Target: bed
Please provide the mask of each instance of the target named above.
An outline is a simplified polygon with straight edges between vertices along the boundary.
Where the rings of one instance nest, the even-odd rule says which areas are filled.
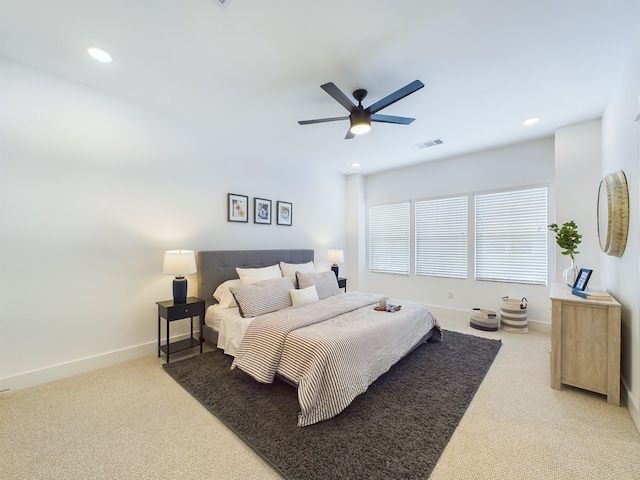
[[[204,338],[235,357],[231,368],[239,368],[259,382],[270,383],[279,378],[296,387],[301,411],[298,417],[298,425],[302,427],[331,418],[346,408],[356,396],[366,391],[369,385],[388,370],[404,356],[426,341],[442,341],[441,330],[437,320],[423,307],[414,303],[389,299],[389,303],[399,304],[403,307],[395,313],[373,310],[379,300],[387,298],[382,295],[353,291],[347,293],[323,292],[318,300],[273,311],[237,321],[239,314],[231,308],[217,310],[224,317],[213,320],[210,316],[217,307],[213,294],[224,282],[238,278],[236,267],[254,269],[281,264],[307,264],[314,261],[314,250],[246,250],[242,251],[202,251],[198,253],[198,274],[199,296],[206,301],[206,322],[203,333]],[[274,283],[279,290],[288,294],[286,279],[273,280],[232,288],[241,309],[248,306],[241,301],[243,295],[260,285]],[[297,277],[301,282],[324,277],[337,286],[337,282],[325,273],[304,275],[298,272]],[[323,286],[319,283],[303,290],[322,290]],[[224,319],[225,313],[237,319]],[[228,327],[228,321],[237,326]]]

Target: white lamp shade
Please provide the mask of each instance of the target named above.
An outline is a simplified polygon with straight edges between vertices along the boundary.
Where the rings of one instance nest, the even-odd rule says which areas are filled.
[[[327,261],[331,262],[335,264],[344,262],[344,254],[342,249],[329,249],[328,252],[327,257]]]
[[[171,251],[166,251],[164,255],[163,272],[165,274],[170,274],[178,276],[195,273],[197,271],[194,251],[186,250],[173,250]]]

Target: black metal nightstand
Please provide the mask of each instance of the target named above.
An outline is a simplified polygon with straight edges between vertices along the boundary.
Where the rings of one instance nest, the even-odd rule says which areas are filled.
[[[339,288],[344,289],[345,293],[347,289],[347,279],[345,278],[340,277],[336,280],[338,280],[338,284]]]
[[[204,340],[203,335],[204,313],[204,300],[194,297],[188,297],[186,303],[176,304],[171,300],[156,302],[158,306],[158,357],[161,357],[161,352],[164,352],[166,359],[166,363],[169,363],[171,354],[191,348],[200,346],[200,353],[202,353]],[[191,324],[191,334],[189,338],[171,343],[170,340],[170,322],[187,318],[190,318]],[[166,341],[165,345],[161,345],[161,318],[166,319]],[[193,317],[199,316],[200,327],[198,337],[194,339]]]

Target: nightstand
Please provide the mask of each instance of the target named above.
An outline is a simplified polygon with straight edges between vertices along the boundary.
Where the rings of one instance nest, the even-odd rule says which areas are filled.
[[[195,347],[200,346],[200,353],[203,353],[203,347],[204,301],[196,297],[188,297],[186,303],[176,304],[171,300],[156,302],[158,306],[158,357],[161,357],[161,352],[164,352],[166,359],[166,363],[169,363],[171,354]],[[171,343],[170,340],[170,322],[180,320],[190,318],[191,326],[190,338]],[[166,341],[165,345],[161,345],[161,318],[166,319]],[[198,338],[194,338],[193,317],[199,316],[199,327]]]
[[[345,278],[339,277],[338,280],[338,285],[340,289],[344,289],[344,292],[346,292],[347,288],[347,279]]]

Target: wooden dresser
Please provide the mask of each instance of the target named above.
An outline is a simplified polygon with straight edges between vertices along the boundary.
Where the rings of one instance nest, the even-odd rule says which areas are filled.
[[[551,388],[560,389],[562,384],[576,387],[606,395],[608,404],[620,406],[621,305],[614,299],[604,301],[600,300],[587,300],[572,294],[570,288],[561,284],[551,285],[550,295],[552,307],[551,380]]]

